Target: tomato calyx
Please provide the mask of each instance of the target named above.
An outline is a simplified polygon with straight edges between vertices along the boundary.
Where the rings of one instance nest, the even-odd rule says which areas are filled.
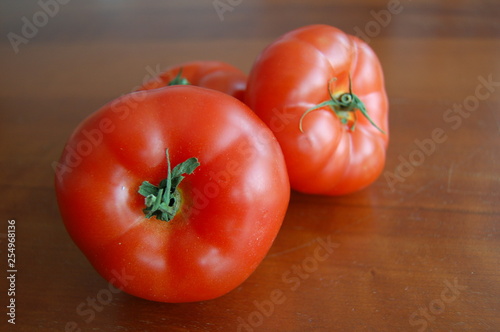
[[[191,83],[184,77],[182,75],[183,68],[180,68],[179,72],[177,74],[167,85],[167,86],[180,85],[191,85]]]
[[[167,148],[166,152],[167,166],[167,177],[156,186],[147,181],[144,181],[139,188],[138,193],[145,197],[145,203],[146,207],[143,211],[146,218],[150,218],[154,216],[160,220],[168,222],[174,218],[181,205],[181,196],[177,188],[181,181],[185,178],[184,174],[192,174],[195,169],[200,165],[197,158],[190,158],[171,169],[169,154]]]
[[[357,119],[357,115],[356,111],[360,111],[373,126],[381,132],[385,134],[385,131],[380,128],[371,118],[368,113],[364,104],[359,97],[352,93],[351,80],[349,77],[349,92],[345,92],[333,94],[330,87],[332,81],[336,80],[335,76],[329,81],[328,88],[330,99],[314,106],[305,111],[302,115],[299,122],[299,128],[302,133],[304,133],[302,124],[304,117],[312,111],[327,107],[338,117],[342,124],[349,125],[349,130],[354,131]]]

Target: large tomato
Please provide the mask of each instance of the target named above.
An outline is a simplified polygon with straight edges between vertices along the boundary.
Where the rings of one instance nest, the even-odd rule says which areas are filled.
[[[376,55],[366,43],[333,27],[325,25],[311,25],[289,32],[270,44],[257,58],[250,72],[245,101],[274,132],[284,153],[292,188],[302,192],[332,195],[346,194],[362,189],[374,181],[383,170],[388,142],[388,103],[381,66]]]
[[[270,130],[246,105],[234,98],[214,90],[191,86],[173,86],[125,95],[106,105],[83,121],[70,138],[58,163],[54,165],[56,171],[55,184],[60,211],[67,231],[98,272],[114,286],[141,298],[167,302],[184,302],[210,299],[223,295],[241,284],[256,268],[268,251],[280,228],[289,201],[290,189],[283,157],[278,143]]]
[[[193,85],[212,89],[226,93],[240,100],[243,100],[244,92],[246,87],[247,75],[237,68],[225,62],[219,61],[206,61],[196,61],[188,62],[170,67],[157,76],[153,78],[141,86],[138,90],[145,90],[154,89],[170,85]]]

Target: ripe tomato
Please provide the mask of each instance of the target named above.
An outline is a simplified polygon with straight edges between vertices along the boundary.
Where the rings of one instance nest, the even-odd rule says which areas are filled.
[[[279,230],[289,201],[290,189],[283,156],[278,143],[270,130],[246,105],[234,98],[214,90],[191,86],[173,86],[125,95],[106,105],[83,121],[67,142],[60,160],[55,166],[55,185],[60,211],[67,231],[98,272],[116,287],[141,298],[166,302],[185,302],[211,299],[223,295],[241,284],[256,268],[268,251]],[[116,275],[125,274],[127,282],[120,282]]]
[[[216,90],[230,95],[242,101],[246,87],[247,75],[237,68],[227,63],[219,61],[193,61],[170,67],[156,77],[145,83],[139,90],[145,90],[154,89],[170,85],[185,85],[189,84]]]
[[[257,58],[250,72],[245,98],[245,102],[259,115],[275,134],[284,153],[292,188],[301,192],[332,195],[348,194],[365,187],[374,181],[383,170],[388,142],[388,105],[381,66],[372,49],[364,42],[333,27],[325,25],[311,25],[289,32],[270,44]]]

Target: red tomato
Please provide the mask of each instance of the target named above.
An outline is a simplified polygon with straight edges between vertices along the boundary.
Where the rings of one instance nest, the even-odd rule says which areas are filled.
[[[170,85],[186,85],[188,84],[203,87],[220,91],[242,100],[246,87],[247,75],[237,68],[227,63],[218,61],[193,61],[170,67],[158,76],[145,83],[139,90],[145,90],[154,89]]]
[[[384,167],[388,138],[388,105],[381,66],[374,52],[366,43],[333,27],[325,25],[311,25],[289,32],[270,44],[257,58],[250,73],[245,101],[264,121],[276,135],[284,153],[292,188],[301,192],[332,195],[346,194],[362,189],[377,179]]]
[[[56,167],[55,185],[60,211],[67,230],[74,241],[101,275],[116,287],[141,298],[166,302],[185,302],[211,299],[223,295],[241,284],[256,268],[268,251],[280,228],[289,201],[290,189],[283,156],[277,141],[265,124],[242,102],[217,91],[191,86],[174,86],[147,91],[133,92],[106,105],[83,121],[70,138]],[[118,278],[121,273],[127,277]]]

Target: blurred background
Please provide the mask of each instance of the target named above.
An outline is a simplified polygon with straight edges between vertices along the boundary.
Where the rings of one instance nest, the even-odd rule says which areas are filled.
[[[476,72],[498,70],[499,62],[467,61],[465,49],[478,48],[477,39],[498,37],[500,9],[496,0],[418,0],[356,0],[352,1],[318,0],[303,1],[267,0],[214,0],[132,1],[128,0],[48,1],[4,1],[0,4],[1,12],[3,92],[23,88],[37,91],[40,95],[55,94],[75,97],[102,96],[104,100],[130,90],[151,71],[184,61],[199,59],[218,59],[232,63],[245,71],[249,70],[253,60],[264,46],[285,32],[304,25],[319,23],[330,24],[350,33],[365,36],[381,58],[384,65],[405,69],[404,74],[387,71],[387,86],[392,95],[401,93],[410,94],[426,88],[430,91],[439,89],[444,98],[454,92],[453,80],[469,80]],[[18,46],[19,52],[15,54],[6,36],[10,31],[22,37],[23,16],[33,23],[34,15],[43,24],[43,15],[35,15],[40,11],[48,12],[38,3],[57,4],[53,17],[49,17],[32,37]],[[498,48],[484,49],[485,60],[490,58],[492,52],[498,56]],[[6,82],[5,77],[21,77],[25,79]],[[447,54],[438,64],[432,59],[443,54]],[[72,71],[72,81],[68,83],[65,74]],[[393,13],[386,17],[389,7],[393,8]],[[424,78],[427,84],[416,87]],[[440,41],[429,43],[428,39]]]

